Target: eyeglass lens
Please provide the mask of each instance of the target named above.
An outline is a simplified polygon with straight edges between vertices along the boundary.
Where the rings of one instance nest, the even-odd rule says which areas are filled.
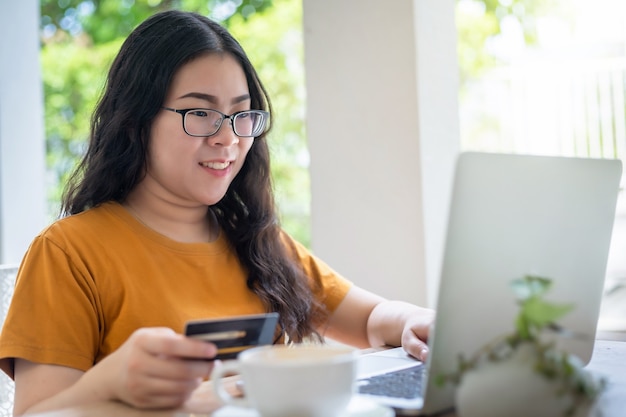
[[[192,110],[186,113],[184,120],[187,133],[194,135],[210,136],[217,133],[222,123],[223,119],[228,117],[223,115],[219,112],[207,109],[200,110]],[[234,132],[239,136],[248,137],[259,136],[263,131],[265,127],[265,118],[262,112],[254,111],[245,111],[236,114],[230,117]]]

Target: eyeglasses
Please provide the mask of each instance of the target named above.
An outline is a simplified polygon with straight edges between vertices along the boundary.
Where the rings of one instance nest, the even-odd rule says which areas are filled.
[[[177,109],[166,107],[161,107],[165,110],[171,111],[180,114],[183,120],[183,129],[187,135],[195,137],[205,137],[215,135],[219,130],[225,118],[229,120],[234,133],[240,137],[255,137],[259,136],[265,131],[269,117],[269,113],[261,110],[251,110],[236,112],[230,115],[227,115],[216,110],[199,108],[185,109]]]

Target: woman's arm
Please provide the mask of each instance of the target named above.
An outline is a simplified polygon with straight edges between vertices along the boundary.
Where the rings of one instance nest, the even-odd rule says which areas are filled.
[[[403,346],[408,353],[421,360],[425,360],[428,353],[427,341],[431,325],[434,319],[434,310],[420,307],[402,301],[390,301],[354,285],[331,316],[325,335],[337,341],[359,347],[380,346],[384,345],[395,346]]]
[[[187,338],[164,328],[146,328],[137,331],[116,351],[86,372],[67,367],[34,363],[23,359],[15,359],[15,392],[14,415],[21,415],[28,412],[42,412],[106,400],[118,400],[139,408],[174,408],[182,405],[212,369],[212,362],[205,360],[215,357],[216,349],[214,345],[201,341]]]

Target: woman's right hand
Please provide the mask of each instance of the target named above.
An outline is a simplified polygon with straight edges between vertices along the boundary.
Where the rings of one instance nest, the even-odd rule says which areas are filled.
[[[139,408],[176,408],[181,407],[203,380],[209,376],[213,366],[211,359],[215,357],[217,350],[214,344],[186,337],[167,328],[143,328],[134,332],[121,347],[86,372],[62,366],[35,363],[22,359],[15,359],[15,415],[20,415],[26,412],[38,412],[54,410],[95,402],[113,400],[120,401]]]
[[[185,337],[167,328],[145,328],[135,331],[119,349],[97,365],[98,371],[106,374],[110,384],[110,397],[140,408],[173,408],[181,406],[204,379],[209,376],[214,363],[208,360],[215,357],[217,350],[214,344]]]

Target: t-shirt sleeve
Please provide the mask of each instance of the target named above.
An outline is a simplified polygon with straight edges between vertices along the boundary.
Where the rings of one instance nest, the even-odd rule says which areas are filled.
[[[99,339],[99,327],[98,300],[94,284],[86,267],[73,261],[71,255],[71,250],[64,246],[62,240],[53,241],[44,235],[40,235],[33,241],[26,254],[19,269],[14,292],[8,314],[5,320],[0,338],[0,368],[12,377],[13,373],[13,358],[20,358],[39,363],[52,364],[86,370],[93,366]]]
[[[299,261],[310,281],[310,285],[317,299],[326,306],[328,312],[332,313],[339,305],[343,300],[353,285],[350,281],[346,279],[307,249],[305,246],[283,233],[283,239],[294,248],[297,257]]]

